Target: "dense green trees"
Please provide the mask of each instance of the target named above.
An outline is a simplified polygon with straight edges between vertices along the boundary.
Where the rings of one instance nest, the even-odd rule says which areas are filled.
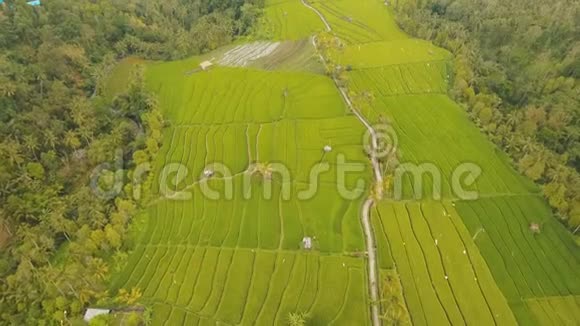
[[[260,12],[261,1],[207,0],[126,1],[50,0],[37,7],[27,6],[25,1],[7,0],[0,7],[0,220],[2,239],[9,238],[0,251],[0,324],[50,324],[69,321],[79,316],[87,303],[118,294],[106,292],[106,281],[110,272],[127,258],[129,222],[146,199],[150,178],[133,175],[137,164],[149,162],[158,150],[164,123],[155,100],[145,89],[140,69],[134,76],[128,90],[112,99],[102,96],[100,83],[116,59],[134,54],[149,59],[173,59],[212,49],[248,31]],[[94,168],[108,162],[109,168],[100,170],[100,178],[93,178]],[[134,177],[142,181],[139,188],[132,187]],[[112,191],[95,192],[95,184]]]
[[[406,31],[450,50],[455,56],[455,75],[451,85],[451,94],[465,105],[474,121],[489,135],[491,139],[509,154],[520,171],[541,185],[545,196],[557,213],[575,231],[580,224],[580,95],[578,84],[580,68],[580,31],[577,26],[580,15],[580,3],[576,1],[560,0],[549,2],[537,0],[522,0],[489,2],[478,0],[398,0],[395,6],[399,23]]]

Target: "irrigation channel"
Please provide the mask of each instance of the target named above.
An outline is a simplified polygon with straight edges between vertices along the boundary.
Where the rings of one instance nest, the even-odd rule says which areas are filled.
[[[376,249],[376,245],[373,231],[370,219],[371,209],[374,204],[374,198],[368,197],[363,205],[360,214],[360,218],[363,226],[363,230],[365,237],[366,252],[368,253],[367,266],[369,289],[371,304],[371,316],[373,326],[381,326],[379,315],[379,294],[377,270]],[[374,175],[375,183],[382,185],[383,179],[378,159],[376,153],[378,153],[378,142],[377,133],[371,125],[353,105],[344,87],[341,87],[337,79],[333,76],[332,78],[341,95],[351,111],[366,128],[371,138],[371,147],[370,159]],[[326,27],[327,31],[332,33],[332,28],[320,12],[309,4],[305,0],[301,0],[302,4],[314,12],[319,16]],[[313,45],[319,54],[320,59],[325,63],[325,58],[319,53],[315,37],[312,40]]]

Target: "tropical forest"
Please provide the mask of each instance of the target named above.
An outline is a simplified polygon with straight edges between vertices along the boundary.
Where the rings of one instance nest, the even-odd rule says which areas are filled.
[[[213,0],[0,0],[0,325],[180,326],[267,325],[311,326],[470,325],[580,325],[580,2],[571,0]]]

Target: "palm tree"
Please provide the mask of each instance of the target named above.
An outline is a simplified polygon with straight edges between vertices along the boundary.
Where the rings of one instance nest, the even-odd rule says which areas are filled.
[[[10,83],[6,83],[4,84],[0,84],[0,95],[7,97],[11,97],[15,95],[16,93],[16,87],[14,84]]]
[[[36,157],[35,152],[38,148],[38,143],[37,138],[30,134],[29,135],[25,135],[23,139],[24,145],[28,150],[30,152]]]
[[[565,182],[566,179],[568,179],[569,173],[568,169],[567,171],[563,166],[557,166],[553,168],[548,168],[546,172],[546,175],[551,182],[561,183]]]
[[[269,180],[272,178],[273,170],[272,164],[267,162],[257,162],[259,163],[255,163],[249,171],[252,175],[257,173],[261,175],[264,179]]]
[[[539,149],[537,144],[529,137],[526,137],[523,142],[523,152],[527,154],[528,153],[536,152]]]
[[[512,133],[509,134],[509,135],[504,138],[504,146],[506,150],[520,153],[521,149],[519,145],[520,141],[521,140]]]
[[[44,133],[44,140],[45,144],[54,150],[57,144],[58,139],[51,130],[47,129]]]
[[[305,326],[308,317],[307,314],[299,312],[291,312],[290,314],[289,312],[288,320],[289,326]]]
[[[76,149],[80,147],[81,145],[80,141],[77,136],[75,132],[71,130],[70,130],[65,133],[64,141],[66,145],[73,149]]]
[[[506,124],[513,128],[521,121],[521,113],[518,111],[513,111],[509,113],[508,113],[506,117]]]
[[[24,160],[23,156],[21,154],[20,148],[20,144],[17,142],[13,141],[9,141],[2,144],[0,144],[0,151],[4,152],[6,155],[9,161],[13,164],[19,164],[23,162]]]
[[[142,316],[145,326],[148,326],[152,324],[152,317],[153,311],[151,307],[148,307],[144,309],[143,316]]]

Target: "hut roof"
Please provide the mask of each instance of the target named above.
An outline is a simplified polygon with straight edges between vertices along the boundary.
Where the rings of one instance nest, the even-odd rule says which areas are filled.
[[[214,64],[210,61],[204,61],[199,64],[199,66],[204,70],[205,70],[213,65]]]
[[[302,241],[302,242],[304,249],[311,249],[312,247],[312,238],[310,237],[304,237]]]
[[[88,308],[87,309],[84,316],[84,320],[88,322],[89,321],[96,317],[101,315],[105,315],[110,314],[111,310],[109,309],[108,309]]]

